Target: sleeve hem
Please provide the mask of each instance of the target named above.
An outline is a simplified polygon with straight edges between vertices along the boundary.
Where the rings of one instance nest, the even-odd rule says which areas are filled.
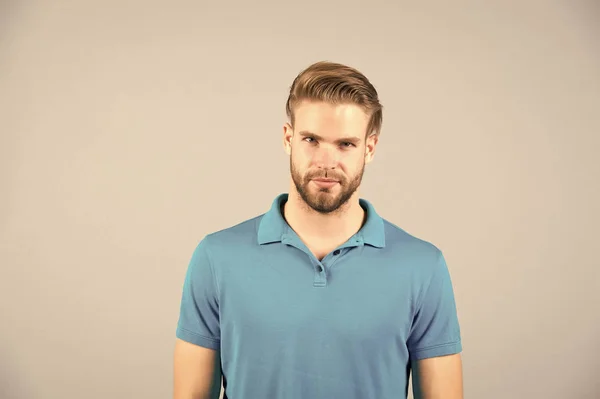
[[[462,345],[461,341],[445,344],[424,348],[411,351],[411,357],[415,360],[421,360],[427,358],[436,357],[455,354],[462,352]]]
[[[218,350],[220,347],[220,341],[221,340],[203,336],[188,330],[182,327],[178,327],[176,331],[176,337],[190,343],[214,350]]]

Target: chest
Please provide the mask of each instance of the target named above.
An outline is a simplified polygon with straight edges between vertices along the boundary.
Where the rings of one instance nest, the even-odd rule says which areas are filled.
[[[324,339],[334,339],[329,342],[334,348],[337,343],[346,342],[346,350],[354,345],[360,345],[377,350],[381,345],[406,342],[412,319],[412,289],[401,281],[402,276],[393,270],[373,270],[372,265],[356,262],[341,262],[328,271],[329,275],[326,286],[318,287],[313,284],[315,270],[311,266],[297,262],[285,264],[272,264],[258,265],[243,278],[231,278],[223,283],[223,302],[221,308],[222,336],[235,340],[241,337],[253,337],[253,342],[263,342],[266,346],[278,342],[293,346],[295,342],[306,342],[306,337],[315,336],[315,344]]]

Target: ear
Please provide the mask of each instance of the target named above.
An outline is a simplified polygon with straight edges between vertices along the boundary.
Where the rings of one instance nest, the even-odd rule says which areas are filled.
[[[375,154],[375,149],[379,139],[379,135],[378,134],[374,134],[370,136],[369,136],[366,141],[365,152],[365,164],[366,164],[370,163],[373,159]]]
[[[285,123],[283,127],[283,141],[284,149],[288,156],[292,155],[291,154],[291,149],[293,138],[293,128],[289,123]]]

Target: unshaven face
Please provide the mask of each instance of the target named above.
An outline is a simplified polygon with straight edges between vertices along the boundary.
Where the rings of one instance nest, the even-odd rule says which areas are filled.
[[[288,129],[291,136],[289,140],[290,166],[291,176],[298,193],[306,204],[315,211],[325,214],[335,212],[349,200],[360,186],[366,163],[371,159],[377,137],[365,138],[369,117],[359,106],[352,104],[335,104],[305,101],[295,108],[295,127]],[[332,180],[326,182],[320,179]]]

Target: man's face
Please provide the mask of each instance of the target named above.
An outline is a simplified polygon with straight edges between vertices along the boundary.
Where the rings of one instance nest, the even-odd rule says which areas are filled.
[[[360,186],[365,166],[372,158],[377,138],[373,136],[365,141],[369,117],[359,106],[351,104],[336,105],[322,102],[309,102],[305,101],[295,108],[295,125],[293,129],[287,124],[284,130],[284,142],[290,156],[290,171],[295,188],[305,203],[311,208],[319,213],[326,214],[336,211],[349,200]],[[320,179],[332,180],[329,183]]]

